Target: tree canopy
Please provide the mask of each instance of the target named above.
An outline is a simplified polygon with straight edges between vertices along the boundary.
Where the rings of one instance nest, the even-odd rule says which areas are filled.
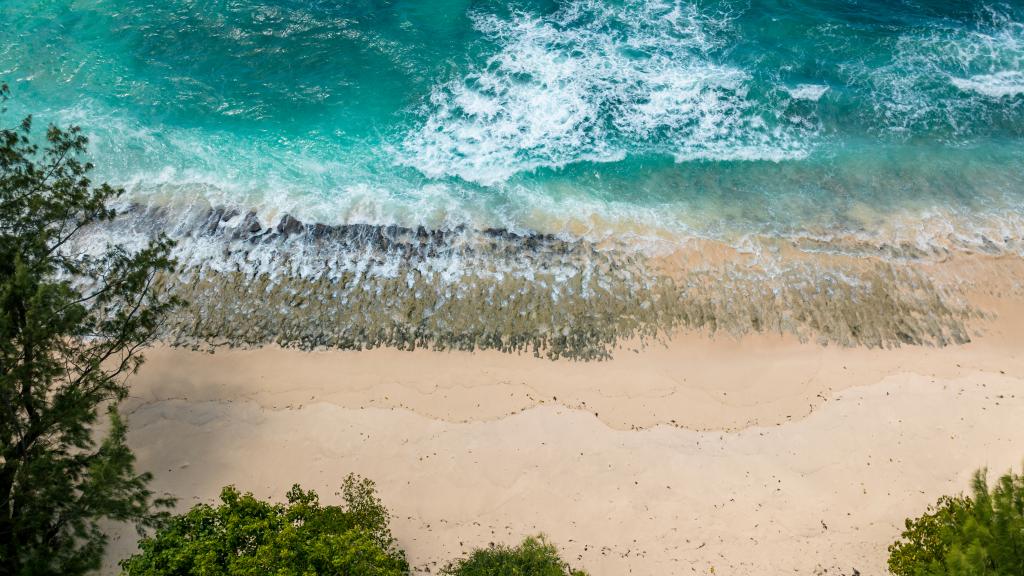
[[[125,441],[125,427],[115,408],[128,391],[124,379],[141,365],[141,349],[152,341],[160,319],[177,301],[159,291],[160,272],[172,270],[171,243],[162,237],[136,253],[115,245],[103,248],[98,255],[86,256],[73,248],[84,228],[116,217],[108,203],[123,192],[106,184],[94,185],[88,176],[93,167],[82,159],[88,142],[78,128],[49,127],[41,143],[36,143],[31,116],[12,128],[0,129],[0,574],[77,575],[99,567],[107,539],[98,526],[101,519],[135,522],[143,528],[160,519],[165,499],[155,499],[146,486],[151,476],[134,472],[134,458]],[[8,88],[1,86],[0,101],[6,101]],[[97,422],[103,409],[107,412],[107,423]]]
[[[142,552],[120,563],[126,576],[154,576],[188,574],[208,576],[236,576],[258,574],[273,574],[277,576],[403,576],[409,572],[403,551],[397,549],[388,526],[389,514],[376,495],[372,481],[349,475],[342,486],[343,506],[321,506],[316,492],[303,490],[296,484],[287,494],[287,504],[275,504],[259,500],[250,493],[241,493],[231,486],[222,489],[220,506],[200,504],[183,514],[174,517],[151,537],[143,539],[139,545]]]

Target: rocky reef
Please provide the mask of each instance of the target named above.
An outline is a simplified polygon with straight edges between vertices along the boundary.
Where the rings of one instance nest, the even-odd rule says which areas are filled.
[[[622,342],[651,343],[685,329],[740,334],[755,331],[791,333],[803,339],[847,346],[945,345],[970,341],[968,322],[979,314],[951,286],[941,286],[917,265],[885,258],[782,258],[767,267],[748,258],[702,257],[699,245],[687,259],[667,261],[634,249],[545,234],[519,234],[507,230],[454,228],[447,230],[362,224],[330,225],[303,222],[287,214],[268,226],[255,214],[222,207],[175,210],[164,207],[132,206],[104,233],[145,237],[164,232],[178,241],[179,272],[164,284],[188,302],[165,326],[164,340],[182,346],[257,346],[273,343],[287,347],[361,349],[380,347],[471,350],[490,349],[555,358],[598,360],[610,357]]]

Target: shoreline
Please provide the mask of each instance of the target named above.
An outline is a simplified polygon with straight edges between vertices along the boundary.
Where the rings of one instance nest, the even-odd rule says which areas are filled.
[[[990,317],[982,321],[975,340],[961,345],[876,348],[818,345],[787,334],[756,333],[739,336],[686,331],[661,342],[632,341],[621,345],[608,360],[584,362],[486,350],[475,351],[377,348],[362,351],[329,349],[305,350],[275,346],[197,350],[159,345],[147,352],[143,370],[133,378],[132,394],[124,403],[125,409],[171,398],[193,401],[219,401],[245,397],[266,409],[293,408],[317,400],[352,409],[406,409],[425,417],[454,423],[500,419],[533,407],[548,404],[595,413],[605,425],[619,430],[640,429],[665,424],[693,430],[736,430],[755,425],[770,426],[803,417],[842,390],[871,383],[897,373],[912,373],[950,380],[975,372],[988,372],[1024,379],[1024,303],[1008,297],[976,299]]]
[[[617,348],[639,341],[650,345],[678,332],[740,335],[778,333],[825,344],[887,348],[905,345],[946,345],[970,342],[986,312],[972,301],[976,295],[1023,295],[1024,259],[1010,235],[1001,239],[1002,248],[983,235],[970,240],[951,233],[940,243],[924,247],[891,239],[878,244],[851,236],[824,238],[746,237],[744,246],[694,237],[656,254],[635,246],[542,234],[518,234],[505,229],[435,229],[359,224],[333,226],[305,223],[285,214],[276,225],[262,223],[252,211],[195,206],[179,213],[167,207],[134,205],[121,219],[90,231],[78,247],[84,253],[113,239],[139,246],[154,234],[168,233],[179,242],[175,254],[181,269],[160,279],[163,286],[190,304],[171,315],[161,330],[163,341],[187,347],[262,347],[273,344],[307,350],[421,349],[528,353],[552,359],[607,360]]]
[[[620,348],[613,359],[586,363],[488,351],[406,351],[383,348],[363,351],[286,349],[274,346],[254,349],[220,349],[211,353],[163,346],[147,351],[145,368],[133,380],[132,395],[123,403],[126,410],[171,398],[194,402],[214,402],[245,398],[268,410],[297,409],[310,402],[327,402],[348,409],[406,409],[421,416],[452,423],[498,420],[537,406],[548,405],[595,413],[600,421],[613,429],[628,430],[667,425],[698,431],[735,431],[751,426],[773,426],[804,417],[839,392],[903,372],[945,379],[986,372],[1024,379],[1024,358],[1015,358],[1014,339],[992,344],[989,338],[959,346],[886,349],[851,348],[802,343],[791,337],[759,334],[741,337],[693,335],[673,338],[669,343]]]
[[[294,482],[319,491],[327,502],[349,471],[372,478],[393,515],[393,530],[418,574],[430,573],[468,549],[546,532],[572,562],[594,576],[790,572],[817,574],[883,573],[886,551],[906,517],[919,514],[940,495],[963,491],[975,468],[1004,471],[1024,458],[1024,386],[1024,258],[1014,254],[961,251],[887,258],[872,254],[822,254],[779,239],[766,261],[713,241],[657,257],[547,237],[520,237],[494,232],[455,237],[379,227],[321,229],[289,219],[254,242],[213,210],[205,221],[215,260],[179,277],[177,286],[198,303],[172,321],[169,342],[152,349],[123,406],[140,469],[155,472],[154,489],[179,495],[179,508],[212,501],[227,483],[277,501]],[[115,528],[107,569],[135,548],[132,529]],[[301,274],[279,277],[240,266],[254,261],[265,267],[283,261]],[[326,259],[326,269],[296,267],[298,259]],[[787,266],[766,281],[771,261]],[[460,274],[448,276],[452,262],[461,262]],[[498,262],[509,269],[473,268]],[[323,270],[347,270],[334,279]]]
[[[166,347],[151,350],[123,408],[140,469],[155,472],[154,490],[178,493],[180,508],[211,501],[226,483],[277,500],[296,481],[330,501],[343,475],[352,471],[374,479],[393,517],[393,530],[420,574],[472,548],[544,531],[563,550],[565,558],[596,576],[684,573],[752,575],[778,573],[879,574],[904,518],[921,512],[940,495],[963,491],[973,470],[987,465],[995,475],[1021,462],[1024,431],[1018,425],[1024,406],[1024,305],[1003,297],[980,338],[961,346],[876,349],[819,346],[789,336],[688,334],[634,352],[626,345],[609,361],[583,363],[493,352],[370,351],[218,350],[214,354]],[[133,550],[133,530],[115,529],[109,560]]]

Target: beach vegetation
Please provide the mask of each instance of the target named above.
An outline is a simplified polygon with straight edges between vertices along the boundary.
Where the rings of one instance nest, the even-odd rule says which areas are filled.
[[[322,505],[316,492],[296,485],[288,492],[286,504],[267,502],[229,486],[222,489],[219,505],[199,504],[187,512],[173,517],[151,537],[143,538],[139,544],[141,552],[121,562],[125,576],[155,576],[189,574],[220,576],[271,574],[283,576],[332,575],[357,576],[403,576],[410,570],[403,552],[398,549],[389,529],[389,514],[377,496],[372,481],[350,475],[344,481],[341,491],[343,506]]]
[[[467,556],[449,564],[440,572],[445,576],[587,576],[585,572],[572,569],[559,555],[557,548],[542,536],[525,538],[522,543],[514,547],[493,544],[485,548],[476,549]]]
[[[907,520],[900,539],[889,547],[888,567],[893,576],[1018,576],[1024,574],[1024,476],[1010,472],[1000,477],[992,487],[988,486],[985,470],[980,470],[974,475],[971,496],[943,496],[921,516]]]
[[[100,567],[107,539],[100,528],[101,520],[134,522],[140,529],[159,523],[170,500],[155,497],[147,486],[151,475],[134,471],[134,457],[126,442],[126,429],[116,404],[127,396],[126,380],[142,363],[141,350],[152,341],[161,318],[178,303],[159,289],[161,273],[172,269],[171,242],[161,237],[133,252],[119,246],[105,246],[86,256],[74,246],[91,225],[116,217],[110,204],[123,190],[90,181],[91,164],[82,160],[88,141],[78,128],[49,127],[43,136],[32,133],[33,123],[29,116],[12,128],[0,129],[0,574],[44,576],[81,574]],[[5,102],[9,91],[0,86],[0,101]]]

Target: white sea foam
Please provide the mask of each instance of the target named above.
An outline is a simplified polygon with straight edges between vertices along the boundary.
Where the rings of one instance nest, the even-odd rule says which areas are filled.
[[[997,11],[981,11],[975,26],[933,24],[902,35],[896,42],[891,63],[881,67],[851,66],[847,68],[850,85],[867,87],[871,92],[876,115],[890,130],[910,134],[921,129],[942,128],[960,136],[992,125],[993,99],[1024,93],[1024,25]]]
[[[968,78],[951,77],[951,81],[958,89],[975,92],[993,98],[1000,98],[1024,94],[1024,71],[1016,70],[1010,70],[989,74],[981,74],[972,76]]]
[[[59,121],[97,127],[89,131],[105,172],[96,177],[129,187],[131,201],[169,206],[168,219],[193,209],[202,211],[218,204],[257,212],[264,225],[274,226],[286,212],[308,223],[420,226],[438,230],[499,228],[522,234],[537,232],[596,242],[616,241],[649,252],[669,251],[695,237],[735,241],[736,230],[725,213],[680,202],[653,203],[624,194],[621,200],[572,183],[514,182],[481,194],[478,188],[455,181],[425,183],[414,177],[409,181],[386,170],[344,178],[336,176],[351,168],[347,162],[322,160],[323,154],[307,155],[300,149],[239,140],[218,132],[152,128],[123,114],[85,105],[65,112]],[[672,152],[681,161],[697,159],[782,159],[802,151],[799,147],[786,148],[792,134],[765,122],[742,101],[747,76],[739,70],[703,64],[695,68],[693,77],[663,66],[660,73],[634,76],[664,87],[659,96],[636,104],[605,99],[600,106],[618,106],[603,135],[645,134],[665,129],[659,119],[673,126],[692,116],[699,120],[729,111],[723,129],[726,137],[676,141]],[[882,217],[864,224],[867,230],[857,242],[887,246],[914,245],[925,251],[944,246],[965,246],[981,250],[992,244],[1004,251],[1022,252],[1024,229],[1015,210],[1002,221],[975,223],[976,215],[964,216],[947,228],[930,224],[928,236],[916,235],[922,219],[910,217],[888,226]],[[288,246],[294,254],[279,254],[276,246],[262,246],[248,253],[252,261],[223,263],[233,268],[312,276],[323,264],[322,254],[293,243]],[[193,267],[218,260],[223,247],[207,238],[190,236],[190,221],[184,217],[170,232],[182,234],[178,257]],[[480,98],[468,104],[480,116],[507,117],[506,100],[466,93]],[[375,264],[371,255],[356,259],[364,273],[391,275],[395,269],[388,263]],[[815,238],[813,221],[792,232],[795,238]],[[697,122],[687,129],[699,134],[718,125]],[[537,147],[560,153],[579,150],[561,150],[539,137]],[[450,271],[465,264],[457,258],[437,263]],[[513,159],[528,158],[532,150],[507,149]],[[759,229],[757,233],[788,233],[787,225],[778,221],[779,229]],[[132,236],[129,229],[124,240],[138,244],[145,236]],[[676,185],[669,180],[655,180],[654,188]],[[627,141],[628,147],[643,149],[644,141]],[[742,140],[733,137],[731,130],[743,133]],[[487,168],[487,155],[476,157]],[[838,238],[836,250],[846,249]],[[844,235],[857,226],[843,228]],[[620,151],[609,143],[609,152]]]
[[[709,18],[689,4],[630,0],[618,5],[589,0],[575,0],[550,17],[520,14],[509,19],[477,14],[476,27],[496,44],[498,49],[464,76],[436,86],[425,108],[423,123],[407,135],[398,153],[400,162],[412,166],[431,177],[455,176],[487,186],[503,181],[516,173],[586,161],[606,162],[622,160],[628,152],[670,154],[681,161],[695,159],[780,159],[805,155],[805,141],[770,123],[747,97],[749,74],[740,68],[715,63],[709,54],[719,41],[716,31],[728,22]]]
[[[795,86],[785,88],[786,92],[793,98],[799,100],[818,101],[829,89],[828,85],[810,84],[799,84]]]
[[[459,182],[413,183],[376,174],[362,182],[312,190],[287,179],[286,164],[303,164],[302,173],[338,171],[339,165],[314,165],[316,160],[285,150],[283,159],[260,159],[274,154],[264,148],[239,146],[234,141],[203,140],[187,131],[166,133],[140,128],[137,122],[89,110],[69,111],[61,121],[104,127],[93,141],[107,159],[127,148],[144,149],[152,163],[127,170],[113,182],[129,187],[128,201],[167,208],[163,230],[182,240],[177,249],[178,260],[192,268],[215,266],[221,271],[243,270],[308,277],[324,272],[325,261],[332,276],[352,270],[371,275],[396,274],[395,260],[378,261],[372,253],[326,261],[321,250],[290,242],[285,255],[277,245],[260,245],[247,252],[245,261],[223,257],[223,242],[193,233],[198,220],[212,206],[225,205],[242,211],[255,210],[264,227],[274,226],[286,212],[308,223],[390,225],[438,230],[497,228],[524,235],[537,232],[557,235],[563,239],[627,245],[648,255],[670,252],[692,239],[715,239],[742,247],[742,232],[727,223],[729,214],[674,202],[654,203],[599,195],[584,186],[551,187],[551,183],[519,182],[504,185],[487,194]],[[894,214],[847,215],[850,221],[832,236],[816,232],[814,220],[752,231],[755,236],[783,235],[794,242],[821,241],[817,249],[829,251],[861,250],[868,245],[898,252],[906,245],[925,253],[963,248],[1024,254],[1024,219],[1019,212],[997,202],[990,210],[930,215]],[[764,158],[768,150],[724,142],[728,149],[695,148],[685,153],[713,158],[730,154]],[[115,240],[138,248],[153,230],[118,227]],[[457,253],[429,265],[451,277],[466,264]],[[111,238],[97,235],[93,247],[101,250]],[[190,161],[187,151],[203,150],[203,159]],[[238,217],[224,227],[239,224]],[[525,264],[520,273],[531,274]]]

